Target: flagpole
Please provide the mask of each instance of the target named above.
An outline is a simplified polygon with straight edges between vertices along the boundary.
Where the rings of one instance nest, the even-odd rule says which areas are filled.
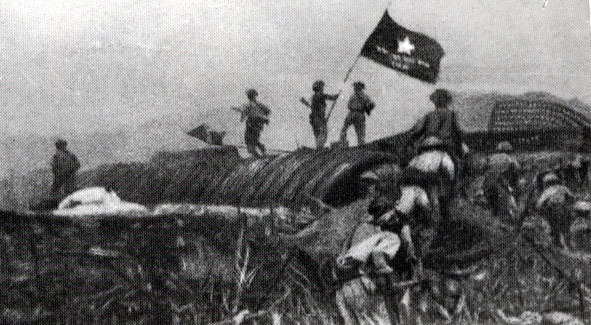
[[[361,56],[361,49],[359,52],[353,63],[347,72],[344,79],[343,84],[347,82],[350,75],[356,65],[358,61]],[[327,115],[326,120],[327,123],[335,107],[338,100],[338,97],[332,104],[330,109]],[[386,11],[390,8],[393,3],[394,0],[390,0],[387,7],[385,8],[385,12]],[[343,86],[341,88],[337,94],[339,98],[343,90]]]
[[[358,61],[361,56],[361,52],[360,52],[355,59],[353,63],[347,72],[343,81],[343,85],[347,82],[350,75],[356,65]],[[326,119],[327,123],[336,105],[338,98],[341,94],[343,90],[343,86],[341,88],[337,94],[337,99],[333,101],[333,102],[329,111],[327,115]]]

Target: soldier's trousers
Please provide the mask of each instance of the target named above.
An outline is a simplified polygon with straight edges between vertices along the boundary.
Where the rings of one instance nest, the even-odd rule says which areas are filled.
[[[76,185],[76,174],[64,176],[54,176],[54,180],[52,186],[52,193],[62,195],[68,195],[75,191]]]
[[[319,149],[323,148],[327,140],[327,133],[328,133],[326,120],[322,117],[314,117],[310,116],[310,122],[312,127],[316,142],[316,148]]]
[[[245,142],[247,147],[247,151],[254,157],[260,157],[266,153],[265,147],[260,141],[260,137],[262,130],[261,128],[249,127],[247,126],[245,133]],[[262,155],[257,151],[257,147],[261,151]]]
[[[365,113],[363,112],[350,111],[345,120],[341,133],[340,139],[343,143],[346,139],[347,135],[347,131],[349,126],[353,125],[357,136],[358,145],[363,145],[365,141]]]

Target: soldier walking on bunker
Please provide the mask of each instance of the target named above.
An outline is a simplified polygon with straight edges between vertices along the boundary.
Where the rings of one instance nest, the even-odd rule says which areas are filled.
[[[249,101],[249,102],[240,109],[241,115],[240,121],[242,122],[246,120],[245,137],[245,142],[249,153],[255,157],[260,157],[266,154],[265,146],[260,141],[260,136],[265,124],[269,124],[269,116],[271,112],[269,108],[256,100],[258,93],[255,89],[250,89],[245,92]],[[261,153],[256,150],[259,149]]]
[[[76,173],[80,167],[79,159],[74,154],[67,150],[67,142],[61,139],[56,141],[55,145],[56,147],[56,152],[54,155],[51,163],[54,179],[51,190],[53,195],[64,196],[74,192],[76,184]]]
[[[349,112],[344,122],[343,129],[342,127],[340,138],[341,143],[346,143],[347,133],[349,126],[353,125],[354,126],[358,141],[358,145],[363,145],[365,142],[365,133],[366,129],[365,120],[365,114],[370,115],[372,110],[375,108],[375,104],[364,92],[365,84],[359,81],[353,84],[354,88],[354,93],[350,98],[348,104]]]
[[[550,226],[550,233],[552,237],[553,244],[558,247],[570,248],[571,241],[570,228],[574,218],[573,211],[573,206],[576,200],[575,196],[560,180],[554,173],[548,173],[543,178],[543,191],[536,203],[536,208],[541,215],[547,220]]]
[[[327,136],[328,132],[327,128],[326,109],[326,100],[336,101],[338,97],[338,94],[330,95],[324,93],[324,86],[325,84],[322,80],[314,81],[312,88],[314,92],[310,104],[311,112],[309,116],[309,120],[311,125],[316,142],[316,148],[319,149],[323,148],[327,140]]]
[[[513,150],[512,145],[508,142],[504,141],[499,143],[496,148],[496,152],[488,157],[487,162],[488,169],[486,170],[483,185],[483,193],[489,204],[494,215],[501,217],[500,219],[509,223],[516,223],[517,209],[515,197],[518,193],[515,192],[519,184],[519,175],[520,165],[514,156],[509,155]],[[509,218],[506,221],[502,218]]]

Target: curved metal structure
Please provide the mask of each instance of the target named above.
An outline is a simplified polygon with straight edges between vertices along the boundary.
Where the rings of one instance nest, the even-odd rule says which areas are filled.
[[[349,148],[330,150],[316,151],[308,149],[302,149],[292,153],[258,159],[241,161],[236,167],[223,178],[211,181],[202,195],[197,201],[204,203],[225,204],[233,204],[243,206],[265,206],[274,205],[297,206],[307,205],[311,198],[317,198],[331,205],[340,206],[358,199],[361,192],[359,178],[362,173],[385,164],[396,164],[400,161],[396,156],[385,153],[369,151],[361,148]]]

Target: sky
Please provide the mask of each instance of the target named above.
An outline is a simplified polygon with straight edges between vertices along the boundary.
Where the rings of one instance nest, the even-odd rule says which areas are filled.
[[[307,116],[309,112],[298,100],[312,95],[311,86],[315,79],[324,79],[328,93],[344,90],[329,123],[329,140],[335,141],[346,114],[346,102],[352,91],[351,83],[359,79],[365,82],[368,94],[376,101],[377,107],[368,119],[368,140],[403,131],[432,107],[427,96],[438,86],[461,92],[494,92],[518,94],[530,91],[546,91],[566,99],[576,97],[591,105],[591,44],[588,0],[548,0],[544,9],[544,0],[507,0],[485,1],[461,0],[393,0],[390,6],[388,1],[369,0],[327,1],[259,0],[0,0],[0,118],[6,123],[0,134],[7,136],[31,134],[51,136],[128,128],[156,119],[172,120],[181,129],[189,129],[205,121],[215,128],[228,130],[231,143],[241,143],[244,125],[230,108],[246,102],[244,91],[248,88],[258,88],[260,101],[272,108],[271,123],[261,137],[270,148],[292,149],[300,145],[313,146],[313,139]],[[447,52],[441,63],[440,81],[435,85],[427,84],[361,58],[355,67],[348,83],[343,84],[343,77],[386,8],[394,20],[406,28],[426,34],[436,39]]]

